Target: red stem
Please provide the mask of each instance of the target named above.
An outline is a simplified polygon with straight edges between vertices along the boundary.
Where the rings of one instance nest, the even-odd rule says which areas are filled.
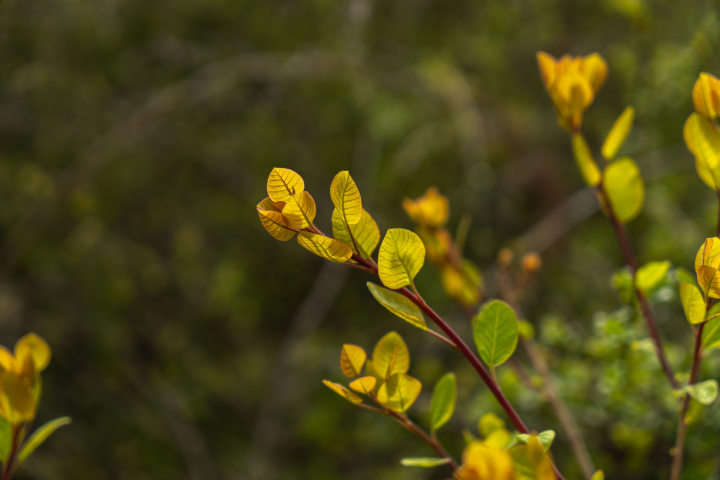
[[[603,198],[607,198],[601,185],[598,186],[599,200],[605,204],[609,219],[614,229],[624,255],[626,263],[630,268],[632,276],[635,292],[643,314],[644,319],[656,347],[656,353],[666,376],[674,389],[680,388],[679,384],[676,379],[674,372],[665,354],[661,338],[651,309],[648,301],[644,293],[639,289],[635,285],[637,266],[629,240],[625,228],[618,220],[609,202],[603,202]]]
[[[503,393],[493,380],[478,358],[467,345],[443,319],[418,297],[404,287],[397,291],[413,302],[441,329],[456,346],[456,349],[468,360],[478,373],[483,381],[493,394],[504,410],[517,430],[522,433],[526,434],[531,433]],[[375,274],[378,272],[376,264],[354,254],[352,259],[368,269],[372,269]],[[560,480],[565,480],[555,465],[553,464],[556,476]]]

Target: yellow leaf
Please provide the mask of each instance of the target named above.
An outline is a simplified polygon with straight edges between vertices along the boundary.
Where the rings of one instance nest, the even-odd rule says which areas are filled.
[[[720,239],[717,237],[707,238],[696,254],[695,265],[696,274],[700,266],[704,265],[716,268],[720,266],[717,262],[720,260]]]
[[[379,386],[385,381],[385,376],[381,375],[377,372],[371,359],[367,359],[365,366],[365,375],[373,377],[377,381],[373,387],[372,391],[376,391]]]
[[[606,80],[608,73],[608,66],[602,56],[597,53],[594,53],[583,58],[582,70],[584,75],[588,80],[592,88],[594,93],[598,92]]]
[[[0,414],[13,425],[16,425],[30,421],[35,417],[36,400],[33,394],[33,386],[31,378],[26,375],[22,375],[14,371],[2,373],[0,381]]]
[[[281,241],[286,241],[291,239],[295,235],[294,231],[288,229],[284,218],[281,212],[283,207],[285,206],[285,202],[279,202],[275,203],[268,197],[258,204],[257,208],[260,220],[265,229],[275,238]]]
[[[301,231],[298,235],[298,243],[311,252],[325,259],[338,263],[343,263],[351,258],[353,252],[351,248],[347,245],[337,240],[305,231]]]
[[[291,170],[283,168],[273,168],[268,178],[267,187],[268,196],[275,202],[282,201],[286,201],[290,196],[304,192],[304,182],[301,176]]]
[[[545,52],[538,52],[537,57],[538,65],[545,88],[549,90],[553,84],[556,78],[556,59]]]
[[[335,208],[332,215],[332,220],[333,236],[338,240],[352,247],[354,252],[366,258],[371,258],[373,252],[380,240],[380,231],[377,224],[367,211],[362,210],[362,216],[360,220],[357,224],[347,226],[344,221],[342,215],[339,210]]]
[[[356,379],[348,385],[354,391],[368,395],[373,391],[377,382],[373,376],[367,376]]]
[[[342,171],[336,175],[332,182],[330,189],[330,193],[332,201],[347,225],[354,225],[361,221],[362,213],[363,212],[360,193],[354,181],[348,171]]]
[[[601,173],[582,134],[574,134],[572,137],[572,146],[575,159],[578,167],[587,185],[592,186],[598,185],[602,179]]]
[[[316,214],[316,207],[313,197],[307,192],[301,192],[287,197],[285,206],[282,210],[282,213],[288,226],[297,229],[303,229],[308,227],[312,224]]]
[[[463,453],[463,463],[461,468],[457,475],[459,480],[515,480],[513,457],[506,451],[492,448],[479,441],[473,441],[468,444]]]
[[[353,404],[357,404],[362,403],[362,398],[358,396],[354,393],[349,390],[345,387],[341,385],[327,380],[323,380],[323,384]]]
[[[385,286],[392,289],[398,289],[411,284],[414,278],[422,267],[424,262],[425,250],[423,243],[415,233],[404,229],[390,229],[386,234],[380,248],[378,262],[380,279]]]
[[[432,228],[437,228],[441,227],[446,223],[449,216],[449,203],[447,197],[441,195],[436,187],[430,187],[423,196],[414,201],[408,198],[404,199],[402,203],[403,207],[410,218],[417,223]]]
[[[717,78],[709,74],[702,72],[694,86],[692,95],[694,106],[698,114],[710,121],[717,117],[720,113],[720,83]]]
[[[393,331],[388,333],[380,339],[373,350],[372,361],[374,371],[381,379],[385,379],[396,373],[405,373],[409,370],[410,360],[409,351],[404,341],[400,335]]]
[[[595,472],[592,477],[591,480],[605,480],[604,472],[601,470],[599,470]]]
[[[530,463],[534,470],[536,480],[557,480],[549,457],[536,435],[531,435],[527,445]]]
[[[494,432],[497,430],[504,430],[506,425],[505,422],[493,413],[486,413],[480,420],[478,426],[479,431],[482,436],[486,438],[490,436]]]
[[[698,280],[698,284],[705,295],[714,298],[720,298],[720,276],[717,269],[703,265],[697,269]]]
[[[507,429],[503,429],[496,430],[485,439],[484,442],[488,447],[494,448],[500,450],[504,449],[510,442],[512,435]]]
[[[702,295],[698,289],[694,285],[687,283],[682,283],[679,288],[680,296],[682,304],[687,320],[692,324],[702,323],[705,319],[705,303]]]
[[[632,106],[628,106],[616,121],[605,140],[601,149],[601,152],[604,158],[609,161],[613,159],[622,145],[625,141],[632,127],[634,118],[634,110]]]
[[[391,312],[409,323],[423,330],[427,330],[427,325],[423,314],[419,307],[410,300],[401,294],[378,286],[370,282],[366,282],[371,293],[378,302]]]
[[[639,169],[636,164],[632,159],[625,157],[613,162],[606,168],[603,179],[603,187],[608,197],[616,217],[621,223],[626,223],[633,219],[639,214],[642,209],[644,201],[644,187],[641,175]]]
[[[407,411],[417,398],[421,390],[422,386],[420,381],[403,373],[395,373],[388,378],[380,387],[377,395],[377,399],[380,404],[393,411],[400,413]]]
[[[0,345],[0,369],[5,372],[10,371],[14,371],[19,370],[18,364],[13,354],[5,347]]]
[[[35,370],[39,372],[43,371],[50,362],[51,352],[49,345],[40,337],[33,333],[29,333],[18,340],[15,346],[15,356],[19,364],[24,364],[27,357],[31,358],[33,362]]]
[[[342,348],[340,362],[341,370],[346,377],[352,378],[359,377],[366,359],[366,353],[361,347],[349,344],[345,344]]]
[[[719,173],[720,161],[720,135],[709,122],[694,112],[686,121],[683,132],[686,144],[691,153],[695,156],[697,170],[702,180],[713,189],[717,189],[720,184],[720,177]]]

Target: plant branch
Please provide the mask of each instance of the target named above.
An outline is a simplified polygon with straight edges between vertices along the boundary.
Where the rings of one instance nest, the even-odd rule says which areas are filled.
[[[445,333],[450,340],[455,343],[457,349],[470,363],[478,373],[483,381],[497,400],[510,419],[516,429],[521,433],[530,434],[529,430],[503,393],[493,380],[488,372],[477,357],[462,339],[458,335],[433,309],[405,287],[397,291],[413,302]],[[357,255],[353,255],[352,259],[362,265],[373,269],[377,275],[377,266],[373,261],[372,263]],[[559,480],[564,480],[564,478],[553,463],[555,473]]]
[[[689,393],[685,393],[683,399],[679,418],[676,442],[673,454],[673,459],[671,473],[671,480],[679,480],[682,470],[684,443],[686,435],[687,425],[686,415],[689,407],[690,399]],[[696,384],[701,359],[703,330],[706,322],[699,324],[695,334],[695,338],[690,376],[688,385]],[[711,302],[709,298],[706,304],[706,320],[711,306]]]
[[[665,354],[661,338],[650,306],[646,296],[636,285],[637,264],[624,226],[617,218],[611,204],[608,200],[601,183],[597,188],[598,200],[605,206],[605,210],[616,234],[625,258],[626,264],[630,267],[634,287],[637,298],[641,308],[642,314],[651,336],[655,344],[656,353],[666,376],[674,389],[679,389],[679,384],[675,377],[674,372]]]
[[[423,430],[408,419],[406,415],[397,413],[387,409],[387,414],[393,417],[409,431],[419,437],[430,446],[442,457],[451,461],[448,464],[454,472],[458,472],[460,467],[457,463],[442,446],[437,439],[429,435]]]

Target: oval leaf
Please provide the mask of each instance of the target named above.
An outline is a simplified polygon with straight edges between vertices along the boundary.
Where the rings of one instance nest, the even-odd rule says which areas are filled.
[[[368,395],[373,391],[376,385],[376,379],[372,376],[366,376],[357,379],[350,383],[349,386],[354,391]]]
[[[710,350],[720,348],[720,315],[710,320],[706,323],[703,331],[702,342],[702,346],[704,350]]]
[[[356,224],[347,226],[341,214],[337,208],[333,210],[332,219],[333,236],[338,240],[351,246],[354,252],[366,258],[371,258],[373,252],[380,240],[380,231],[377,224],[367,211],[362,210],[362,215],[360,221]]]
[[[574,134],[572,137],[572,148],[576,162],[587,185],[594,186],[598,185],[602,181],[602,176],[598,167],[582,134]]]
[[[645,292],[651,291],[653,289],[664,279],[670,267],[670,261],[664,261],[660,262],[652,262],[643,266],[636,271],[635,282],[637,288]]]
[[[340,362],[341,369],[344,375],[350,378],[359,377],[366,360],[366,352],[360,347],[355,345],[345,344],[342,348]]]
[[[402,414],[410,408],[417,398],[423,386],[420,381],[403,373],[397,373],[390,376],[380,387],[377,394],[377,399],[380,404],[391,410]]]
[[[48,422],[39,427],[25,443],[20,451],[18,455],[18,461],[21,463],[31,454],[54,432],[61,427],[71,423],[70,417],[61,417]]]
[[[705,307],[705,302],[701,293],[695,285],[686,283],[684,283],[679,286],[679,291],[682,304],[687,320],[692,324],[702,323],[705,319],[706,308]]]
[[[605,480],[605,478],[603,470],[599,470],[595,472],[591,478],[591,480]]]
[[[714,380],[710,380],[686,386],[686,390],[691,397],[703,405],[710,405],[717,398],[718,392],[718,382]]]
[[[624,224],[635,218],[639,214],[642,209],[644,201],[644,187],[640,171],[636,164],[632,159],[625,157],[613,162],[606,168],[603,180],[603,186],[618,221]]]
[[[352,392],[342,385],[326,380],[323,380],[323,384],[345,399],[354,404],[362,403],[362,398],[358,396]]]
[[[393,331],[388,333],[380,339],[373,350],[372,359],[372,367],[375,373],[383,380],[396,373],[405,373],[409,370],[410,360],[409,351],[404,341],[400,335]]]
[[[431,429],[434,431],[439,429],[449,421],[453,414],[455,409],[457,392],[456,383],[456,376],[452,373],[447,373],[437,382],[434,388],[431,407]]]
[[[628,106],[619,117],[616,121],[605,140],[601,149],[601,152],[604,158],[609,161],[613,159],[622,145],[625,141],[632,127],[634,116],[634,110],[632,106]]]
[[[271,235],[278,240],[283,241],[290,240],[295,235],[294,231],[288,229],[281,212],[285,202],[274,202],[268,197],[258,204],[257,208],[260,220],[263,226],[267,231]]]
[[[716,190],[720,183],[718,178],[720,162],[720,136],[709,122],[694,112],[686,121],[683,132],[686,144],[691,153],[695,156],[698,173],[704,183]]]
[[[347,225],[353,225],[360,222],[362,214],[362,206],[360,193],[354,181],[348,171],[342,171],[335,176],[331,184],[330,193],[332,201],[336,208]]]
[[[415,457],[411,458],[404,458],[400,460],[401,465],[409,467],[432,468],[450,463],[452,459],[446,458],[420,457]]]
[[[351,248],[347,245],[337,240],[308,232],[303,231],[298,234],[298,242],[302,247],[319,256],[328,260],[338,263],[343,263],[351,258],[353,253]]]
[[[515,349],[518,341],[518,322],[515,313],[509,305],[499,300],[495,300],[488,303],[474,319],[473,333],[478,352],[485,363],[492,367],[502,364],[511,356]]]
[[[307,192],[302,192],[291,196],[286,199],[286,203],[282,211],[282,213],[288,226],[297,229],[301,229],[306,228],[313,224],[316,213],[316,207],[313,197]]]
[[[389,229],[386,234],[380,248],[378,262],[380,280],[385,286],[392,289],[398,289],[411,284],[423,265],[425,257],[425,247],[418,235],[408,230],[402,229]]]
[[[367,285],[371,293],[378,302],[391,312],[402,319],[423,330],[427,330],[427,325],[423,314],[419,307],[405,296],[392,290],[386,289],[367,281]]]
[[[283,168],[273,168],[269,176],[267,184],[267,191],[270,198],[276,202],[285,201],[293,195],[300,193],[304,191],[304,182],[301,176],[292,170]]]

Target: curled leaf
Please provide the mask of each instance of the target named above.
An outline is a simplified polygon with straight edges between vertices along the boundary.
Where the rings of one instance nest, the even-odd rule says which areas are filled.
[[[323,384],[345,399],[354,404],[362,403],[362,398],[358,396],[340,384],[334,383],[328,380],[323,380]]]
[[[287,228],[286,222],[281,212],[285,204],[284,202],[274,202],[268,197],[257,205],[258,212],[261,223],[268,233],[278,240],[283,241],[290,240],[295,235],[294,231]]]
[[[18,459],[20,463],[24,462],[26,458],[30,455],[53,433],[62,426],[67,425],[71,423],[71,418],[66,416],[49,421],[38,428],[24,444],[18,455]]]
[[[405,296],[392,290],[386,289],[367,281],[367,285],[371,293],[378,302],[388,310],[397,316],[411,324],[423,330],[427,330],[427,325],[423,314],[419,307]]]
[[[298,235],[298,243],[303,247],[313,253],[321,257],[336,263],[343,263],[351,258],[353,252],[349,246],[337,240],[305,231],[301,231]]]

